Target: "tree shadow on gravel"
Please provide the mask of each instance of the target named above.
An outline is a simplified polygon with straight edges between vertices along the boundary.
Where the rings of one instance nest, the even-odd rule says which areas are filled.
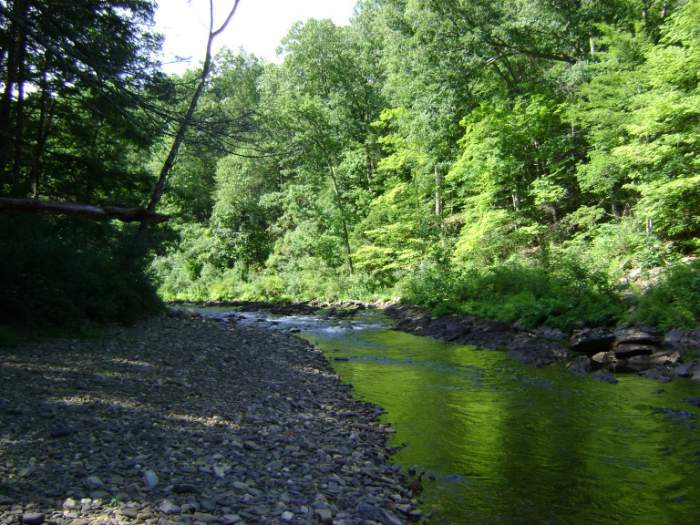
[[[283,511],[290,509],[306,523],[313,514],[299,515],[301,505],[319,501],[340,507],[353,506],[366,491],[366,481],[378,477],[385,466],[384,440],[371,430],[376,409],[348,398],[347,391],[325,367],[321,356],[290,351],[303,345],[271,334],[265,344],[292,345],[275,356],[276,366],[260,350],[251,332],[235,332],[218,323],[215,330],[195,323],[188,333],[176,335],[168,322],[157,336],[147,331],[139,337],[126,337],[128,330],[105,342],[55,341],[0,350],[0,523],[18,523],[20,514],[36,512],[57,523],[154,523],[163,518],[205,522],[234,523],[238,518],[248,522],[276,522]],[[368,461],[362,453],[354,453],[353,444],[365,446],[380,473],[365,473],[351,465]],[[335,417],[340,414],[355,414],[355,418]],[[344,449],[338,435],[350,445]]]

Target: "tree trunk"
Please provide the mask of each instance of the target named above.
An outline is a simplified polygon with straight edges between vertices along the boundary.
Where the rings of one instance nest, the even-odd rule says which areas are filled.
[[[434,169],[435,179],[435,215],[441,219],[443,214],[442,191],[442,175],[436,166]]]
[[[337,204],[341,217],[341,221],[343,233],[343,238],[349,272],[350,274],[354,274],[354,269],[351,254],[351,250],[349,240],[349,236],[345,212],[340,193],[334,167],[329,164],[329,171]]]
[[[4,175],[6,170],[5,168],[10,158],[10,146],[12,143],[12,137],[10,133],[10,123],[11,103],[13,95],[17,73],[17,60],[23,29],[13,20],[10,26],[7,53],[7,66],[2,99],[0,103],[0,133],[4,135],[0,141],[0,175]],[[22,14],[24,0],[18,0],[13,4],[12,12]]]
[[[40,107],[40,112],[31,169],[30,174],[30,178],[33,199],[39,197],[39,185],[42,172],[42,160],[44,148],[48,137],[53,115],[53,110],[54,102],[49,91],[46,71],[42,72]]]
[[[17,99],[15,111],[15,133],[14,160],[12,173],[15,186],[19,185],[20,181],[20,173],[23,154],[24,132],[24,110],[25,102],[24,91],[26,71],[26,51],[27,39],[25,30],[21,30],[19,38],[18,49],[16,82],[17,86]],[[20,15],[24,18],[26,15],[26,5],[22,5],[23,11]]]
[[[232,8],[224,22],[218,29],[214,31],[214,19],[213,0],[210,0],[210,15],[209,32],[206,49],[205,59],[199,81],[184,117],[181,121],[167,157],[162,167],[155,187],[146,209],[150,212],[154,212],[165,190],[169,175],[175,163],[178,152],[190,125],[199,100],[204,90],[211,69],[212,51],[212,45],[215,38],[224,31],[234,14],[236,10],[240,0],[235,0]],[[147,223],[142,222],[137,235],[137,241],[141,241],[145,234]]]

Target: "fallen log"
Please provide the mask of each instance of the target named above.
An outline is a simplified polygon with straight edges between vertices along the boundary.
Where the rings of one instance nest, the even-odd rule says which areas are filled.
[[[0,197],[0,210],[11,210],[23,212],[30,212],[73,215],[77,215],[99,220],[116,219],[125,222],[147,222],[158,223],[168,221],[170,216],[157,213],[144,208],[128,208],[109,206],[98,207],[97,206],[49,200],[41,200],[25,198],[10,198]]]

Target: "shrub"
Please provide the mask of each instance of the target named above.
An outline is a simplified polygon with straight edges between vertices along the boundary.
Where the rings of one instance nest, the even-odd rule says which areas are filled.
[[[676,327],[691,328],[696,328],[700,320],[700,260],[695,260],[687,264],[679,264],[669,269],[657,285],[650,288],[640,296],[638,306],[627,317],[628,322],[645,324],[667,329]]]
[[[143,260],[133,260],[132,244],[133,230],[123,231],[111,224],[72,218],[5,215],[0,223],[0,286],[4,292],[0,296],[0,311],[4,312],[0,323],[37,332],[53,327],[78,328],[85,323],[130,322],[156,311],[162,306],[145,274]]]

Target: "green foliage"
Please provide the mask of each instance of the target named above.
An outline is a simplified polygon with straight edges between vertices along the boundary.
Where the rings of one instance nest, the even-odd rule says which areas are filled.
[[[596,274],[574,264],[563,261],[546,267],[518,262],[511,262],[485,269],[454,274],[438,266],[428,266],[411,278],[406,285],[405,299],[430,308],[437,313],[457,311],[520,324],[529,327],[544,325],[566,329],[584,325],[605,325],[614,323],[620,316],[623,309],[617,296],[608,284],[604,274]]]
[[[638,305],[626,319],[630,322],[659,327],[665,329],[679,327],[692,329],[696,327],[700,321],[700,261],[694,260],[687,264],[678,264],[669,269],[661,278],[660,282],[646,290],[640,297]]]
[[[261,64],[253,57],[228,54],[221,59],[205,98],[205,114],[247,114],[248,132],[236,158],[196,131],[176,172],[168,204],[181,220],[173,229],[180,236],[154,262],[153,269],[162,294],[168,298],[281,300],[400,297],[440,312],[461,311],[531,326],[546,324],[563,328],[628,321],[622,287],[637,290],[633,275],[658,272],[697,251],[700,222],[699,136],[700,1],[520,2],[409,0],[361,1],[350,25],[342,28],[325,19],[295,24],[281,44],[282,64]],[[671,277],[641,299],[636,319],[668,325],[689,323],[689,313],[653,297],[671,297],[686,280]],[[236,127],[221,123],[221,136],[229,136]]]
[[[0,310],[5,311],[2,323],[38,334],[48,328],[67,327],[78,329],[84,323],[131,322],[160,310],[161,304],[144,272],[145,261],[133,261],[132,253],[133,231],[119,231],[107,224],[81,220],[56,219],[28,216],[5,216],[0,223],[0,285],[4,291],[0,298]]]

